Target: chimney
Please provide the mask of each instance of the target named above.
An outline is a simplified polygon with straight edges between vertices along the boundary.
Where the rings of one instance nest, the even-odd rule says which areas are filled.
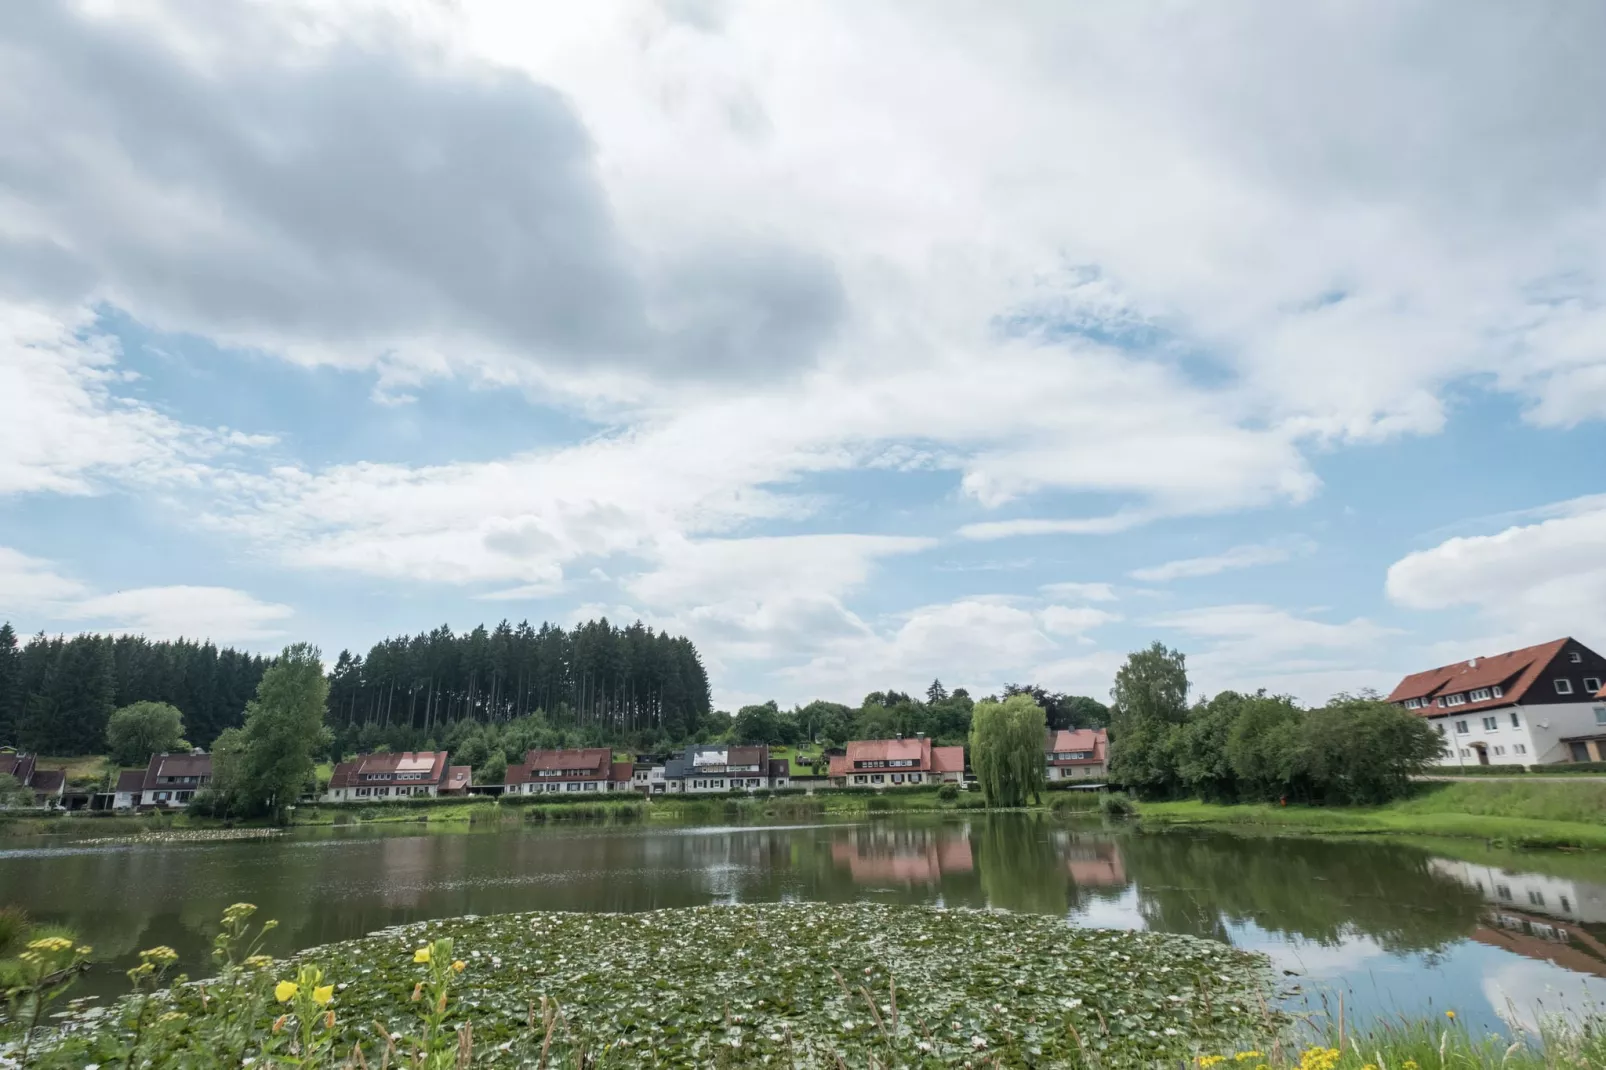
[[[1473,669],[1477,667],[1479,659],[1475,657],[1468,660],[1467,667]]]

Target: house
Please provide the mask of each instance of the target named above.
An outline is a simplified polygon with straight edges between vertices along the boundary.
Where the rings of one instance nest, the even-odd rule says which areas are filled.
[[[203,752],[196,751],[182,754],[153,754],[143,775],[137,806],[143,808],[174,808],[186,806],[197,792],[211,782],[212,770],[212,756]]]
[[[962,746],[936,747],[928,737],[849,742],[843,755],[830,758],[829,776],[833,786],[879,788],[905,786],[944,782],[962,783],[964,768],[964,750]]]
[[[670,793],[696,793],[748,791],[786,787],[790,780],[790,763],[784,759],[772,759],[767,745],[742,746],[707,744],[688,746],[682,753],[665,762],[663,776],[664,790]]]
[[[380,801],[422,796],[432,797],[453,789],[448,751],[421,751],[361,755],[336,765],[327,788],[318,801],[328,803]],[[466,792],[468,778],[465,771],[461,784],[455,788],[457,795]],[[466,771],[468,767],[455,767]]]
[[[508,766],[504,780],[506,794],[627,791],[632,788],[633,762],[613,762],[611,749],[603,748],[529,750],[523,763]]]
[[[472,768],[468,766],[449,766],[447,776],[445,781],[438,790],[438,795],[449,796],[466,796],[472,780]]]
[[[135,769],[121,772],[114,786],[112,810],[133,810],[140,804],[146,771]]]
[[[1102,780],[1106,776],[1108,756],[1108,735],[1106,729],[1063,729],[1050,733],[1045,746],[1046,762],[1046,780],[1050,782],[1069,780]]]
[[[1514,765],[1606,760],[1606,703],[1599,697],[1606,680],[1606,659],[1570,637],[1487,657],[1480,657],[1409,675],[1397,685],[1387,700],[1428,720],[1445,740],[1447,764]]]
[[[32,790],[34,795],[34,805],[44,807],[55,807],[61,804],[66,782],[65,770],[44,770],[37,768],[37,756],[9,752],[0,752],[0,775],[12,776],[23,786]]]

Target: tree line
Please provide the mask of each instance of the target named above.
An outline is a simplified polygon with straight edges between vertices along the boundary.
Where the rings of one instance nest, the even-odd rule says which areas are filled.
[[[113,709],[145,701],[169,704],[182,710],[189,741],[207,747],[224,728],[240,724],[246,702],[251,698],[270,661],[264,657],[192,640],[152,641],[140,636],[83,634],[72,637],[37,635],[21,646],[10,623],[0,624],[0,742],[38,753],[69,756],[104,751],[108,724]]]

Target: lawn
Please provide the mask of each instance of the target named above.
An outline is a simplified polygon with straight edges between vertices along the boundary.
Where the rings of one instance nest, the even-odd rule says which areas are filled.
[[[1424,788],[1413,797],[1380,807],[1287,807],[1265,804],[1218,805],[1192,801],[1142,804],[1139,818],[1145,823],[1163,825],[1217,825],[1253,827],[1317,834],[1396,834],[1477,838],[1522,846],[1606,849],[1606,784],[1587,782],[1498,782],[1453,782]]]

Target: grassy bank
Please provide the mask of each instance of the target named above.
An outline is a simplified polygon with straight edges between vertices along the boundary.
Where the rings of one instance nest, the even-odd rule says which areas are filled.
[[[1524,847],[1557,847],[1606,850],[1606,782],[1548,781],[1459,782],[1424,786],[1412,797],[1380,807],[1311,807],[1258,804],[1218,805],[1191,801],[1142,804],[1139,821],[1147,825],[1207,825],[1262,829],[1285,833],[1344,835],[1388,834],[1482,839]]]

